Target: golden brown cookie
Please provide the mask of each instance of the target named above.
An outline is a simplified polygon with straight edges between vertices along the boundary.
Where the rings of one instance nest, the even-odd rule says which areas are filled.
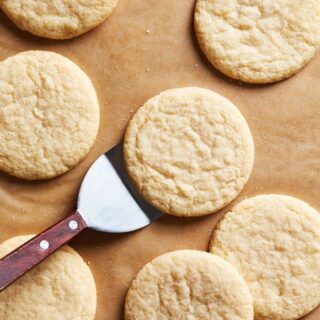
[[[128,292],[125,305],[125,320],[183,320],[187,319],[216,320],[230,319],[235,320],[253,320],[253,310],[252,299],[248,287],[237,271],[229,263],[218,257],[205,252],[190,250],[183,250],[165,254],[155,259],[141,270],[132,284]]]
[[[126,166],[129,174],[139,193],[151,204],[166,213],[179,216],[198,216],[210,214],[222,208],[236,198],[246,183],[251,173],[254,159],[254,144],[248,125],[238,109],[227,99],[207,89],[195,88],[183,88],[165,91],[146,102],[138,111],[131,121],[126,132],[124,144],[124,153]]]
[[[289,0],[274,0],[270,1],[252,0],[197,0],[195,12],[195,29],[200,46],[210,62],[218,69],[230,77],[251,83],[268,83],[278,81],[289,77],[297,72],[311,60],[320,46],[320,2],[316,0],[293,1]]]
[[[0,319],[5,320],[49,320],[68,319],[94,320],[96,309],[96,290],[94,280],[89,268],[77,252],[68,246],[64,246],[55,253],[4,290],[0,294]],[[0,257],[4,256],[12,251],[16,248],[29,240],[32,236],[22,236],[9,239],[0,245]]]
[[[92,29],[101,23],[112,13],[119,0],[29,0],[1,0],[0,4],[1,8],[10,19],[20,28],[38,36],[54,39],[68,39],[82,34]]]
[[[85,73],[72,61],[58,54],[44,51],[27,51],[8,58],[0,63],[0,80],[1,84],[0,93],[0,169],[13,176],[30,180],[50,178],[63,174],[78,164],[87,154],[95,141],[99,126],[99,103],[93,85]]]
[[[231,263],[240,273],[248,284],[254,300],[255,319],[290,320],[299,319],[310,312],[320,304],[320,214],[306,203],[293,197],[281,195],[262,195],[244,200],[233,208],[231,212],[227,213],[214,232],[210,247],[210,251]]]

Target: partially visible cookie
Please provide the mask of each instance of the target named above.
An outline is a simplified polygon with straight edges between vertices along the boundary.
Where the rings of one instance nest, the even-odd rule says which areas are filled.
[[[141,270],[132,284],[127,295],[125,305],[125,320],[183,320],[187,319],[216,320],[230,319],[235,320],[253,320],[253,310],[252,299],[248,287],[237,271],[229,263],[218,257],[201,251],[183,250],[165,254],[155,259]]]
[[[195,29],[200,46],[210,62],[218,69],[230,77],[251,83],[270,83],[290,77],[297,72],[311,60],[320,46],[320,2],[316,0],[293,1],[289,0],[275,0],[271,1],[253,0],[197,0],[195,12]]]
[[[0,0],[1,8],[10,19],[20,28],[38,36],[54,39],[68,39],[82,34],[92,29],[101,23],[112,13],[119,0],[30,0]]]
[[[0,294],[0,319],[5,320],[47,320],[70,319],[92,320],[95,318],[96,306],[96,291],[94,279],[89,268],[77,252],[68,246],[64,246],[55,253],[4,290]],[[20,236],[9,239],[0,245],[0,257],[3,257],[21,245],[29,240],[32,236]]]
[[[290,320],[299,319],[310,312],[320,304],[320,214],[306,203],[293,197],[278,195],[262,195],[245,200],[233,208],[231,212],[227,213],[214,232],[210,247],[211,252],[227,260],[237,269],[247,282],[254,300],[255,319]]]
[[[88,76],[72,61],[56,53],[41,51],[27,51],[8,58],[0,63],[0,170],[17,177],[31,180],[50,178],[63,174],[78,164],[86,155],[95,141],[99,126],[99,105],[95,90]]]
[[[222,208],[236,198],[246,183],[251,173],[254,159],[254,145],[250,130],[245,120],[238,109],[227,99],[207,89],[195,88],[182,88],[165,91],[146,102],[138,111],[130,122],[126,132],[124,144],[124,154],[126,166],[129,174],[139,193],[151,204],[163,212],[178,216],[198,216],[210,214]]]

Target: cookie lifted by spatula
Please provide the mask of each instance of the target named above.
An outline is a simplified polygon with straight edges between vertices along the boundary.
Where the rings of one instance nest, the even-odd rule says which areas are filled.
[[[246,183],[251,173],[254,160],[254,145],[250,130],[246,121],[237,107],[233,105],[230,101],[218,94],[209,90],[200,88],[180,88],[166,91],[152,98],[140,108],[131,121],[126,132],[124,144],[124,152],[126,168],[137,190],[145,200],[163,212],[178,216],[200,216],[214,213],[228,204],[236,198]]]

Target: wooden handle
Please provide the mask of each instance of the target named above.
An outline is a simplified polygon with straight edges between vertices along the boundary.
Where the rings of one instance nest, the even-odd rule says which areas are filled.
[[[76,211],[68,217],[35,237],[0,260],[0,292],[25,273],[34,267],[73,238],[88,226],[78,212]]]

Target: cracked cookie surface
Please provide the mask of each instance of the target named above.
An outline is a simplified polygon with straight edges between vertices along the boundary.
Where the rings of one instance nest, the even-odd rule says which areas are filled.
[[[281,195],[262,195],[245,200],[233,208],[220,222],[213,234],[210,246],[210,251],[231,263],[240,273],[248,284],[254,300],[255,319],[293,320],[298,319],[310,312],[320,304],[320,214],[314,209],[304,202],[292,197]]]
[[[248,287],[237,271],[229,263],[218,257],[205,252],[190,250],[181,250],[162,255],[146,265],[139,273],[129,289],[126,299],[125,308],[125,320],[186,320],[222,320],[226,319],[239,320],[253,320],[253,310],[252,299]]]
[[[95,141],[99,126],[99,103],[91,81],[83,71],[72,61],[58,54],[44,51],[28,51],[8,58],[0,63],[0,142],[0,170],[17,177],[29,180],[51,178],[66,172],[78,164],[86,155]]]
[[[299,1],[285,0],[264,1],[258,0],[197,0],[195,11],[195,29],[200,46],[210,62],[218,69],[230,77],[251,83],[269,83],[281,80],[289,77],[297,72],[312,59],[320,45],[320,2],[316,0],[303,0]]]
[[[94,320],[96,309],[96,290],[93,277],[89,268],[77,252],[68,246],[64,246],[37,266],[0,293],[0,318],[4,320],[24,320],[28,319],[37,320],[55,320],[59,319],[72,320],[78,319],[85,320]],[[9,239],[0,245],[0,257],[3,257],[21,245],[29,240],[33,236],[20,236]]]
[[[227,99],[207,89],[195,88],[180,88],[166,91],[148,101],[137,112],[131,121],[126,132],[124,144],[124,153],[126,168],[139,193],[150,203],[160,210],[166,213],[179,216],[198,216],[210,214],[225,206],[237,197],[247,181],[252,171],[254,156],[254,146],[250,130],[245,120],[238,109]]]
[[[68,39],[84,33],[92,29],[101,23],[112,13],[119,0],[30,0],[0,0],[1,8],[10,19],[20,28],[38,36],[54,39]]]

